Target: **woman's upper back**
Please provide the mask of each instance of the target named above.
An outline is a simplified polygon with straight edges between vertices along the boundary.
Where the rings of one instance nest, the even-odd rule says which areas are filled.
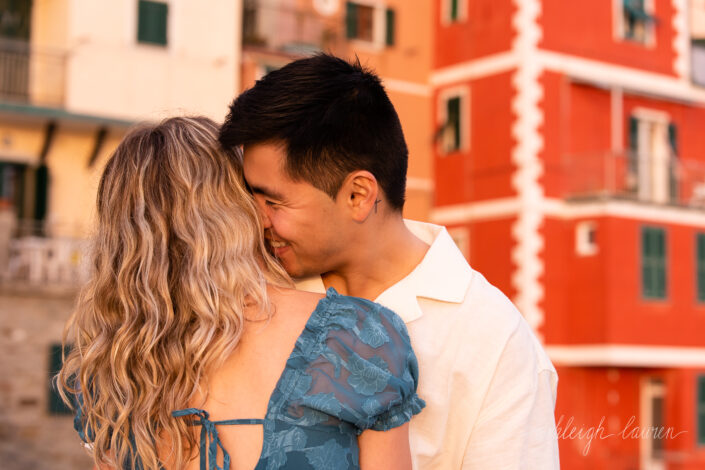
[[[190,461],[188,468],[199,469],[203,455],[229,455],[231,470],[248,469],[292,468],[301,469],[358,468],[357,435],[366,429],[385,430],[405,423],[425,405],[415,394],[418,373],[416,362],[403,321],[398,316],[377,304],[362,299],[340,296],[331,288],[325,297],[293,291],[278,291],[270,297],[276,310],[269,323],[249,323],[235,353],[209,378],[208,393],[204,401],[199,396],[190,405],[192,409],[181,411],[175,419],[194,419],[196,434],[205,437],[198,450],[202,457]],[[212,424],[218,421],[235,419],[244,421],[228,424]]]

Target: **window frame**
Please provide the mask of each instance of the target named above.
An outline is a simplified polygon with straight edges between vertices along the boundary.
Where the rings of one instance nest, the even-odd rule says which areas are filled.
[[[170,25],[169,16],[170,18],[170,2],[165,0],[137,0],[136,19],[136,32],[135,30],[136,41],[138,45],[155,47],[160,48],[168,48],[170,43],[169,37]],[[164,26],[163,39],[160,34],[158,39],[154,39],[149,37],[145,37],[145,32],[141,28],[142,8],[149,4],[155,6],[159,5],[164,7]],[[152,32],[153,36],[156,33]]]
[[[442,0],[440,3],[441,12],[440,16],[442,24],[445,26],[461,23],[467,21],[468,15],[468,0]],[[454,19],[452,16],[452,5],[454,1],[457,2],[457,15]]]
[[[345,38],[356,46],[365,49],[379,50],[394,47],[397,42],[396,37],[398,33],[398,12],[383,2],[372,0],[348,0],[345,4]],[[349,11],[351,6],[371,8],[372,12],[371,38],[369,39],[350,35]]]
[[[667,389],[666,384],[661,377],[651,376],[641,377],[639,391],[640,423],[643,423],[644,428],[649,428],[654,425],[653,406],[653,399],[660,398],[662,402],[662,416],[666,421],[666,407]],[[639,444],[640,460],[646,464],[646,468],[653,469],[663,469],[665,462],[665,453],[664,449],[660,455],[654,455],[654,444],[655,440],[650,433],[642,433]],[[665,423],[661,424],[666,429]]]
[[[679,182],[677,176],[678,154],[678,125],[672,119],[669,113],[660,110],[640,107],[635,107],[628,116],[627,128],[628,134],[628,147],[627,178],[633,179],[625,188],[639,200],[659,204],[671,204],[679,202]],[[658,127],[666,138],[664,144],[668,149],[668,153],[665,163],[665,168],[658,166],[663,160],[657,158],[652,145],[643,149],[643,142],[652,142],[653,134]],[[665,175],[666,180],[654,178],[655,174]],[[659,188],[666,192],[658,192]],[[648,132],[643,131],[648,128]]]
[[[597,255],[599,252],[599,245],[596,240],[590,240],[590,235],[593,234],[597,237],[597,231],[598,225],[596,221],[592,220],[584,220],[577,223],[575,227],[575,252],[580,257],[588,257]]]
[[[640,234],[639,252],[640,260],[640,274],[641,298],[645,301],[667,301],[669,291],[668,280],[668,236],[665,228],[651,225],[645,225],[641,227]],[[647,284],[646,271],[648,267],[655,268],[651,266],[647,266],[647,262],[650,265],[656,264],[655,269],[659,269],[658,263],[662,265],[659,267],[663,269],[663,292],[653,292],[647,289]],[[663,253],[662,260],[653,260],[654,255],[647,255],[646,250],[647,241],[646,238],[648,232],[653,233],[660,233],[663,238]],[[652,289],[657,290],[658,286],[652,286]]]
[[[655,4],[654,0],[643,0],[644,4],[644,13],[650,19],[644,27],[644,39],[642,40],[627,36],[625,27],[626,19],[624,16],[624,4],[625,0],[613,0],[614,36],[615,41],[642,45],[649,48],[655,47],[656,43],[656,38],[654,25],[656,18],[654,14],[655,10]]]
[[[437,119],[436,123],[438,131],[437,148],[438,154],[442,156],[446,156],[469,151],[471,146],[471,129],[470,114],[471,94],[469,86],[458,86],[444,89],[439,92],[437,100]],[[448,116],[448,102],[455,98],[459,98],[459,145],[449,150],[444,145],[443,136],[444,128],[447,122]]]

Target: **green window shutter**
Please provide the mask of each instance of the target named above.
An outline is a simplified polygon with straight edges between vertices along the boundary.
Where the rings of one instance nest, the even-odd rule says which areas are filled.
[[[48,168],[45,164],[41,164],[37,169],[35,173],[35,180],[34,219],[39,220],[44,220],[47,212],[48,195],[49,175]]]
[[[392,9],[386,9],[386,45],[391,46],[395,45],[395,11]]]
[[[666,263],[665,230],[658,228],[646,227],[642,229],[642,293],[644,298],[651,299],[664,299],[666,296],[666,286],[667,282],[666,271]]]
[[[139,0],[138,7],[138,42],[160,45],[167,45],[167,26],[168,6],[166,3],[144,0]]]
[[[669,123],[668,132],[669,142],[671,150],[671,159],[669,159],[669,192],[671,201],[676,202],[679,200],[678,181],[678,158],[677,160],[678,153],[677,126],[673,123]]]
[[[674,155],[678,155],[677,134],[677,126],[673,123],[669,123],[668,129],[669,143],[672,151]]]
[[[633,117],[629,117],[629,139],[628,143],[629,147],[629,151],[627,154],[627,169],[628,175],[634,179],[634,186],[631,186],[627,189],[637,190],[638,183],[636,181],[638,177],[639,166],[638,149],[638,126],[639,122],[637,118]]]
[[[697,441],[699,445],[705,445],[705,375],[699,375],[697,382],[697,402],[696,406],[697,420]]]
[[[48,410],[49,414],[72,414],[71,409],[65,405],[58,392],[54,380],[55,375],[59,372],[62,366],[62,348],[60,344],[51,344],[49,352],[49,371]]]
[[[450,2],[450,20],[453,22],[458,20],[459,14],[459,0],[449,0]]]
[[[453,147],[449,150],[458,150],[461,146],[460,136],[461,126],[460,120],[461,104],[461,98],[456,96],[447,100],[447,126],[452,130],[454,137]]]
[[[358,22],[358,18],[357,11],[358,7],[355,3],[351,2],[346,2],[346,38],[351,39],[357,38],[358,34],[357,27]]]
[[[696,236],[696,274],[697,296],[697,300],[701,302],[705,302],[705,233],[698,233]]]

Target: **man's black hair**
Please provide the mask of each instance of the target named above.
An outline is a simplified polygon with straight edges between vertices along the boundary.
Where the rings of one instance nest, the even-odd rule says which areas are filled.
[[[404,203],[408,152],[399,118],[381,83],[379,77],[356,61],[352,63],[328,54],[319,55],[294,61],[280,69],[271,72],[257,82],[254,87],[244,92],[231,104],[229,113],[221,129],[219,140],[224,147],[269,143],[283,144],[286,151],[285,170],[292,179],[306,181],[335,199],[346,176],[356,170],[366,170],[374,175],[393,209],[401,210]]]

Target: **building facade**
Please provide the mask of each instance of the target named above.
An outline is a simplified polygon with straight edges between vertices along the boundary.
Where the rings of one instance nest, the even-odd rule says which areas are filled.
[[[598,2],[565,2],[557,0],[443,0],[435,2],[436,35],[432,81],[436,123],[445,133],[434,149],[436,188],[432,220],[448,225],[463,245],[472,264],[511,297],[543,341],[560,375],[556,412],[562,469],[692,469],[705,467],[705,264],[705,214],[702,197],[705,180],[705,90],[703,52],[704,2],[679,0],[606,0]]]
[[[426,1],[390,0],[385,2],[374,0],[343,1],[339,0],[245,0],[243,14],[242,58],[241,81],[243,90],[250,87],[266,73],[295,59],[319,52],[327,52],[349,59],[359,58],[361,63],[374,69],[381,77],[390,98],[399,113],[410,152],[405,215],[412,218],[428,220],[433,202],[433,169],[431,107],[431,89],[428,84],[432,62],[433,24],[428,20],[432,12],[432,3]]]
[[[0,0],[0,371],[0,455],[2,469],[69,469],[92,468],[72,428],[72,419],[50,386],[50,377],[60,366],[62,329],[72,310],[76,291],[82,277],[81,259],[85,238],[91,231],[98,178],[105,162],[131,124],[177,114],[204,114],[220,122],[239,84],[241,1],[215,0],[211,9],[196,0],[131,1],[83,0]]]
[[[404,215],[445,224],[470,263],[511,298],[544,343],[560,374],[559,396],[556,411],[563,469],[690,469],[705,466],[705,209],[705,2],[701,0],[602,0],[598,2],[566,2],[558,0],[444,0],[403,2],[375,0],[282,0],[245,2],[243,38],[243,89],[268,71],[314,51],[326,50],[347,58],[357,56],[378,71],[399,113],[410,147],[409,198]]]

